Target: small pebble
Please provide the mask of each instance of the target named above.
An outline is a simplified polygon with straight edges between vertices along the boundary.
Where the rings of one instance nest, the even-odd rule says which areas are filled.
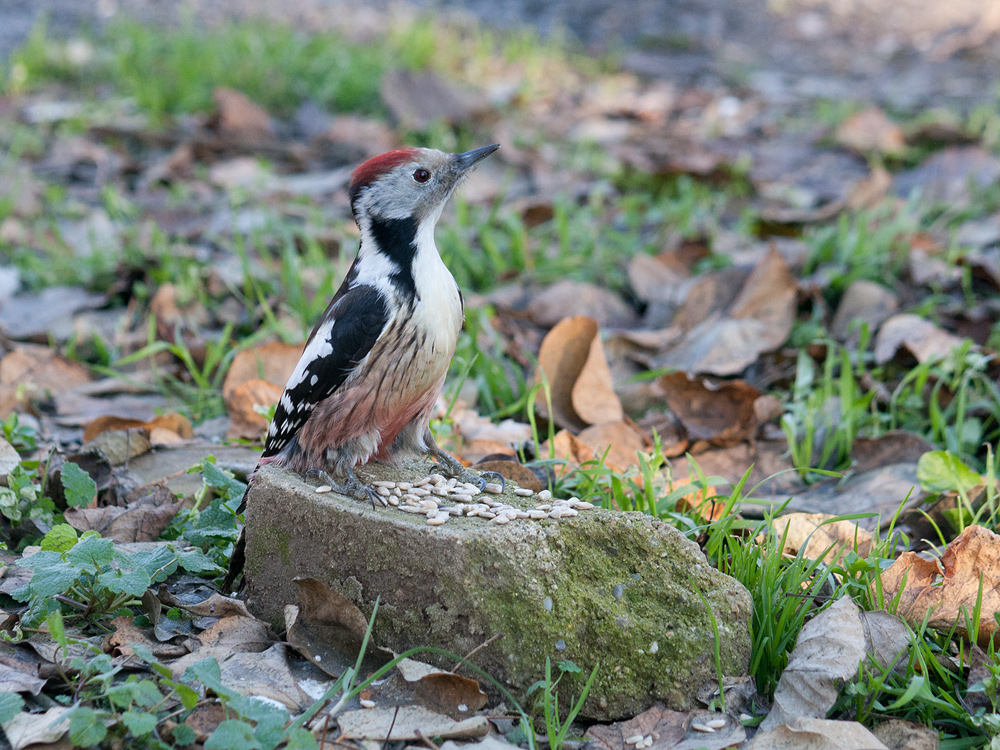
[[[719,729],[725,727],[727,723],[726,719],[720,718],[719,719],[715,719],[705,722],[706,726],[715,729]]]
[[[360,703],[361,707],[366,709],[370,709],[375,707],[375,701],[368,699],[360,699]]]
[[[453,488],[457,486],[458,482],[457,478],[453,477],[447,480],[447,486]]]
[[[419,506],[408,505],[406,506],[402,506],[399,508],[405,512],[416,514],[423,514],[427,512],[426,509],[422,508]]]
[[[402,497],[402,492],[398,487],[396,488],[395,488],[391,491],[393,496],[398,497],[396,498]]]
[[[543,502],[547,502],[552,499],[552,495],[549,490],[545,489],[538,493],[538,499]]]
[[[472,502],[473,498],[472,495],[465,493],[455,493],[450,496],[456,502],[460,502],[467,503]]]
[[[522,488],[518,487],[518,488],[514,489],[514,494],[520,497],[530,497],[535,493],[531,490],[526,488]]]
[[[410,494],[420,497],[429,496],[431,492],[421,487],[416,486],[410,490]]]
[[[409,503],[418,503],[420,499],[418,496],[411,493],[407,493],[402,496],[402,501]]]
[[[388,497],[392,495],[391,490],[385,487],[380,486],[375,489],[377,494],[383,497]]]
[[[478,486],[467,483],[463,488],[466,493],[473,496],[480,495],[481,491]]]
[[[587,502],[578,502],[574,507],[580,510],[586,510],[595,508],[594,504]]]
[[[509,523],[510,519],[507,515],[496,515],[492,520],[493,523],[500,524],[504,524]]]
[[[405,492],[411,490],[414,484],[407,482],[396,482],[396,488],[400,490]]]
[[[429,479],[431,483],[437,485],[442,483],[446,481],[444,476],[437,473],[435,473],[430,475]]]
[[[328,485],[322,485],[315,488],[315,493],[320,494],[328,493],[332,491],[332,487]]]
[[[484,492],[492,494],[501,494],[503,490],[502,486],[498,483],[487,483],[484,488]]]
[[[400,502],[400,498],[395,496],[390,496],[388,499],[389,504],[393,506],[399,506]]]
[[[433,494],[441,497],[445,497],[449,495],[449,491],[447,487],[437,486],[430,492]]]
[[[538,520],[543,519],[548,517],[548,513],[544,511],[538,510],[532,510],[528,512],[528,517],[534,520]]]
[[[427,521],[427,525],[438,526],[443,525],[448,519],[448,514],[436,514],[436,515],[429,517]]]
[[[650,737],[654,740],[658,740],[660,739],[660,735],[657,731],[652,731],[650,735]]]
[[[497,515],[490,511],[481,511],[478,516],[489,519],[493,519],[497,517]]]
[[[419,506],[426,510],[435,510],[439,507],[436,501],[428,499],[424,499],[419,501]]]
[[[624,739],[624,743],[628,745],[634,745],[643,740],[644,736],[641,734],[630,736]]]
[[[658,646],[658,642],[654,641],[649,645],[648,651],[650,654],[654,654],[658,652],[659,648]]]
[[[553,607],[553,602],[551,598],[547,596],[543,600],[543,607],[546,612],[551,612]]]
[[[704,733],[713,733],[716,731],[712,727],[699,723],[693,723],[689,726],[692,730]]]
[[[427,484],[430,483],[431,479],[430,477],[424,477],[412,483],[412,488],[418,488],[422,487]]]
[[[396,482],[392,481],[379,480],[372,482],[372,485],[376,487],[383,488],[392,489],[396,487]]]

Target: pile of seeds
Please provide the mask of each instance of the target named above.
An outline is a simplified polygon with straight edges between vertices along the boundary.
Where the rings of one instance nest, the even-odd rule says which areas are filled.
[[[429,525],[440,526],[453,516],[479,517],[497,524],[505,524],[516,518],[536,520],[568,518],[578,515],[579,511],[591,509],[595,506],[578,498],[554,499],[548,489],[538,493],[522,488],[514,488],[514,494],[525,498],[534,496],[542,503],[528,510],[505,503],[497,497],[503,492],[500,484],[490,483],[481,491],[477,486],[435,473],[413,482],[374,481],[372,486],[384,505],[397,507],[404,512],[425,515]],[[315,488],[317,493],[331,492],[332,487],[326,485]]]

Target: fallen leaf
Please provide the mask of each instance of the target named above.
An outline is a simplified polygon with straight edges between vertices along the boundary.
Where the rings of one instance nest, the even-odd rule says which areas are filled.
[[[615,293],[593,284],[564,280],[542,289],[535,294],[528,305],[527,312],[533,322],[543,328],[551,328],[567,317],[585,316],[595,319],[599,327],[629,327],[635,323],[636,317],[635,311]]]
[[[303,344],[287,344],[280,342],[273,342],[244,349],[236,354],[230,367],[223,385],[223,397],[227,401],[238,386],[252,380],[262,380],[283,387],[292,373],[303,351]]]
[[[223,684],[245,695],[266,697],[279,702],[292,711],[298,711],[312,703],[311,699],[301,690],[288,665],[287,647],[282,643],[275,643],[262,652],[241,652],[230,655],[218,651],[214,654],[219,661],[222,680]],[[192,655],[197,655],[201,651],[197,651]]]
[[[70,707],[54,706],[43,713],[33,714],[23,711],[2,725],[5,735],[13,750],[22,750],[28,746],[39,745],[57,742],[69,728],[69,718],[67,714],[72,710]]]
[[[951,146],[935,153],[916,168],[899,173],[896,177],[896,193],[903,198],[910,198],[917,190],[924,201],[947,203],[953,208],[960,208],[968,205],[971,200],[973,189],[983,189],[1000,180],[1000,159],[980,146]]]
[[[283,387],[266,381],[257,379],[244,382],[235,387],[226,400],[226,409],[232,421],[226,435],[227,439],[241,439],[258,440],[266,434],[270,422],[258,409],[267,409],[277,403],[283,392]]]
[[[882,110],[876,107],[871,107],[851,116],[836,129],[836,140],[840,145],[865,154],[872,152],[889,155],[897,155],[903,152],[906,146],[903,129],[888,118]]]
[[[268,113],[244,94],[229,88],[220,87],[215,89],[214,95],[216,110],[211,124],[223,135],[235,136],[248,141],[266,140],[274,134],[274,126]]]
[[[811,560],[823,559],[828,565],[832,565],[850,551],[856,551],[859,556],[866,557],[871,549],[872,534],[851,521],[832,521],[836,516],[820,513],[792,513],[774,518],[772,525],[779,539],[784,539],[783,553],[794,556],[801,550],[804,557]]]
[[[657,381],[658,387],[662,389],[667,405],[680,421],[686,432],[686,437],[693,442],[692,452],[700,452],[707,447],[724,447],[745,441],[751,437],[757,425],[755,403],[761,394],[757,389],[742,381],[728,381],[716,384],[704,379],[689,376],[682,372],[664,374]]]
[[[626,738],[641,735],[645,737],[652,735],[659,738],[653,740],[652,747],[658,750],[720,750],[742,744],[746,738],[746,729],[735,718],[722,714],[706,711],[681,712],[670,710],[661,704],[657,705],[628,720],[607,725],[594,725],[587,730],[585,738],[591,740],[594,750],[629,750],[633,746],[624,742]],[[711,733],[700,732],[691,728],[691,724],[699,724],[723,718],[727,723]]]
[[[457,719],[470,716],[483,707],[487,701],[487,695],[481,689],[478,681],[448,672],[435,672],[421,677],[416,683],[414,697],[417,702],[432,711],[445,714]]]
[[[866,324],[871,332],[877,331],[882,323],[899,309],[899,300],[895,293],[880,284],[863,279],[854,281],[845,292],[830,325],[830,333],[839,341],[847,341],[852,331],[857,335],[862,324]]]
[[[383,75],[381,92],[383,101],[404,130],[425,130],[434,124],[442,122],[452,125],[466,123],[483,115],[490,109],[485,99],[470,89],[462,88],[432,71],[423,72],[395,69]]]
[[[898,656],[900,652],[889,654],[893,646],[906,648],[908,641],[905,625],[897,618],[887,615],[896,625],[894,633],[890,622],[879,614],[875,628],[866,628],[866,613],[861,612],[851,597],[845,595],[804,625],[775,691],[773,707],[760,726],[763,732],[802,718],[824,718],[835,703],[841,684],[857,675],[859,666],[870,652],[878,658],[880,666],[889,666]],[[868,637],[877,637],[878,643],[869,642]]]
[[[938,750],[940,742],[939,734],[937,729],[913,722],[897,719],[891,719],[875,726],[872,731],[875,737],[891,750]]]
[[[79,287],[51,286],[37,293],[24,293],[15,295],[6,301],[0,309],[0,329],[6,337],[19,341],[31,341],[41,344],[47,344],[51,341],[62,343],[68,340],[74,333],[74,316],[83,310],[93,309],[104,305],[107,301],[104,295],[91,293]]]
[[[90,442],[103,433],[110,431],[117,431],[131,429],[140,429],[148,432],[154,429],[163,429],[174,433],[184,439],[190,439],[193,435],[193,428],[188,418],[176,412],[164,414],[147,421],[110,415],[99,417],[86,425],[83,437],[83,443]]]
[[[80,531],[95,530],[105,537],[120,543],[143,542],[157,541],[163,531],[167,529],[183,503],[174,499],[173,494],[161,487],[162,493],[153,492],[142,500],[131,503],[128,507],[105,506],[93,508],[71,508],[64,513],[67,523]]]
[[[900,350],[906,350],[920,363],[946,358],[953,349],[963,344],[963,339],[943,330],[930,321],[914,314],[901,314],[890,318],[883,324],[874,340],[874,358],[877,365],[886,364],[895,357]]]
[[[266,650],[272,642],[267,624],[252,617],[234,615],[224,617],[196,637],[206,647],[215,647],[224,646],[230,652],[247,652],[256,653]]]
[[[541,345],[535,384],[547,383],[552,405],[552,419],[561,427],[578,431],[590,424],[619,421],[624,417],[621,404],[614,390],[610,370],[604,354],[597,322],[585,315],[564,319],[547,334]],[[549,414],[545,392],[543,387],[536,396],[536,408],[543,417]]]
[[[550,457],[563,460],[565,464],[557,464],[554,468],[555,476],[560,477],[571,472],[577,467],[587,462],[594,461],[595,456],[592,450],[578,438],[567,430],[560,430],[551,441],[547,441],[541,445],[540,457],[546,458]]]
[[[693,374],[735,375],[756,361],[760,354],[776,349],[784,343],[790,332],[795,318],[797,285],[780,253],[772,249],[754,269],[725,315],[712,315],[683,333],[681,337],[653,358],[651,366],[674,369]]]
[[[160,599],[169,606],[175,606],[193,614],[205,617],[217,617],[221,618],[234,617],[252,618],[243,600],[227,597],[216,593],[204,600],[195,604],[185,604],[173,598],[164,595],[164,589],[161,588]]]
[[[939,560],[928,560],[913,552],[903,552],[881,576],[881,586],[886,602],[898,596],[898,614],[916,628],[926,620],[930,628],[948,631],[954,626],[959,634],[966,635],[966,617],[971,618],[982,586],[981,608],[983,613],[1000,612],[1000,536],[978,525],[967,526],[957,538],[950,542]],[[984,649],[997,628],[992,616],[982,616],[979,626],[979,643]]]
[[[295,578],[294,582],[298,591],[300,603],[298,607],[286,607],[286,620],[287,640],[292,647],[319,668],[334,677],[339,677],[345,667],[355,663],[367,629],[367,621],[360,609],[342,594],[313,578]],[[369,650],[368,657],[372,658],[374,651]]]
[[[819,718],[798,717],[786,724],[760,731],[749,744],[745,745],[746,750],[828,750],[887,750],[889,749],[861,724],[856,722],[830,720]]]
[[[417,740],[423,737],[466,738],[482,737],[488,734],[490,725],[486,717],[478,716],[457,720],[443,714],[437,713],[421,706],[381,707],[343,712],[337,716],[337,723],[344,739],[365,739],[381,741]],[[314,721],[313,725],[322,720],[324,715],[320,714]]]
[[[31,695],[37,695],[46,684],[46,680],[38,677],[38,665],[23,662],[25,669],[19,669],[0,662],[0,693],[27,693]],[[30,673],[33,668],[34,674]]]
[[[622,473],[627,467],[639,465],[638,452],[649,452],[653,445],[640,430],[629,422],[623,420],[596,424],[581,431],[576,438],[591,449],[596,457],[605,457],[605,465]]]
[[[89,382],[91,378],[88,369],[82,364],[68,360],[58,355],[55,350],[48,347],[32,345],[21,345],[5,355],[0,361],[0,390],[5,390],[12,396],[11,405],[20,401],[24,398],[30,399],[54,396]]]
[[[111,621],[111,625],[115,628],[115,632],[107,638],[108,649],[113,656],[132,656],[136,654],[134,646],[138,645],[150,650],[158,659],[169,659],[183,656],[190,651],[186,646],[166,643],[162,643],[150,636],[145,628],[141,628],[135,625],[132,617],[126,616],[120,616]]]

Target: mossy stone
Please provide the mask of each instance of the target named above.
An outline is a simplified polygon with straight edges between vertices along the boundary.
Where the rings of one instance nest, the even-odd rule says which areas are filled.
[[[428,526],[424,516],[368,504],[332,493],[320,494],[294,473],[264,467],[251,484],[247,515],[247,603],[253,613],[280,626],[285,605],[298,602],[293,577],[315,577],[348,596],[368,617],[377,598],[381,606],[373,633],[376,644],[399,652],[415,646],[434,646],[465,655],[499,632],[503,637],[475,654],[474,661],[521,699],[528,687],[543,676],[545,660],[571,660],[587,673],[596,665],[599,671],[582,715],[603,720],[635,715],[658,701],[678,710],[693,706],[697,689],[717,677],[712,611],[719,634],[720,667],[725,675],[746,674],[750,651],[750,595],[739,583],[711,567],[698,547],[672,527],[647,515],[596,509],[558,520],[514,520],[503,526],[478,518],[454,517],[442,526]],[[428,463],[400,467],[370,466],[358,473],[368,479],[413,480],[430,472]],[[531,505],[508,489],[503,499],[513,505]],[[567,695],[580,690],[581,681],[563,680]]]

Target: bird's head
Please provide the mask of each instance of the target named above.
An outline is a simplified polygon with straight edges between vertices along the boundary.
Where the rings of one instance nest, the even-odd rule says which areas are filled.
[[[391,151],[368,160],[354,170],[349,189],[352,210],[359,223],[363,217],[386,219],[415,219],[419,225],[429,218],[436,221],[449,197],[477,163],[498,149],[499,143],[458,154],[450,154],[427,148],[405,148]]]

